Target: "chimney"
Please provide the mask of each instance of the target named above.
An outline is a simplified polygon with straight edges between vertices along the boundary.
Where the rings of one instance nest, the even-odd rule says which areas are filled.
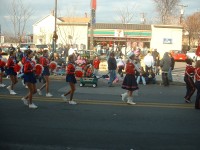
[[[51,10],[51,15],[54,16],[54,10]]]
[[[87,13],[85,11],[85,18],[87,18]]]

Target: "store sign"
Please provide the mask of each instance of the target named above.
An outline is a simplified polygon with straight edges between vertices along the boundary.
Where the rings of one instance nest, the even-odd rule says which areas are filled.
[[[172,44],[172,39],[170,38],[164,38],[163,40],[163,44]]]
[[[124,31],[119,29],[116,29],[114,33],[114,36],[117,37],[124,37]]]

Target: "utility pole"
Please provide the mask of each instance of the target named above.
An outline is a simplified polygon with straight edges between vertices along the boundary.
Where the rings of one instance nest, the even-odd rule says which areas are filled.
[[[90,26],[90,50],[93,50],[94,48],[94,25],[96,22],[96,0],[91,0],[91,11]]]
[[[180,24],[184,23],[183,22],[184,8],[189,6],[181,4],[179,5],[177,5],[181,7],[180,14]]]
[[[53,38],[53,49],[52,56],[52,60],[54,60],[54,53],[56,50],[56,42],[58,38],[58,36],[56,32],[56,27],[57,21],[56,23],[57,19],[57,0],[55,0],[55,9],[54,13],[55,21],[54,27]]]
[[[141,24],[146,24],[145,14],[143,13],[141,13]]]

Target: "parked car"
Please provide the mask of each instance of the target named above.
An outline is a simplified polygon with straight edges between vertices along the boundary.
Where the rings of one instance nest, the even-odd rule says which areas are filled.
[[[171,50],[170,52],[175,61],[184,61],[188,58],[186,54],[180,50]]]
[[[48,50],[48,45],[46,44],[36,44],[37,52],[39,49]]]
[[[21,43],[20,45],[20,49],[23,53],[25,49],[26,51],[28,48],[29,45],[30,47],[30,49],[34,51],[38,50],[37,49],[35,45],[36,44],[28,43]]]
[[[196,53],[196,49],[198,48],[193,48],[189,50],[189,52],[188,50],[186,54],[188,58],[193,59],[191,60],[195,61],[197,57]]]
[[[3,46],[1,47],[2,51],[1,55],[9,55],[9,47],[7,46]]]

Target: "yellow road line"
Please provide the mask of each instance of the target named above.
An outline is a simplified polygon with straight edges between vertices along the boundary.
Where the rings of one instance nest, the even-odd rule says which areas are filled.
[[[120,101],[116,101],[100,100],[87,100],[73,99],[76,101],[80,104],[100,105],[104,105],[121,106],[125,106],[148,107],[166,108],[175,108],[188,109],[192,109],[194,108],[192,104],[178,104],[160,103],[155,103],[141,102],[137,102],[137,104],[135,105],[129,105],[124,102]],[[35,101],[48,102],[62,102],[64,101],[60,98],[56,98],[38,97],[33,97],[34,102]],[[8,98],[12,100],[21,100],[21,96],[16,96],[0,95],[0,100],[3,100],[3,98],[8,99]]]

